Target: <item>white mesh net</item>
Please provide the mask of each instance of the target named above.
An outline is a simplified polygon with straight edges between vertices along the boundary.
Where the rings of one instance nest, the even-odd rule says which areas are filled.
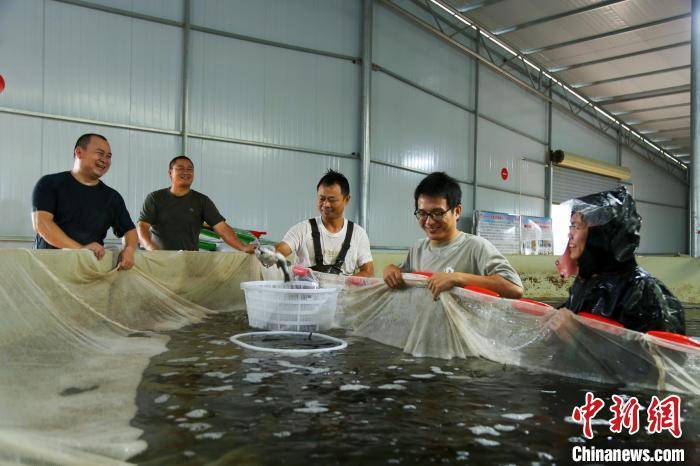
[[[136,390],[150,358],[166,349],[167,337],[157,333],[200,321],[212,312],[241,310],[245,307],[240,282],[272,277],[275,273],[262,269],[255,257],[239,253],[158,252],[138,254],[135,269],[124,273],[113,270],[108,258],[98,262],[89,251],[48,251],[0,250],[0,307],[4,316],[0,328],[0,464],[118,464],[145,449],[140,430],[129,425],[136,412]],[[502,363],[586,379],[649,388],[700,394],[700,350],[680,344],[666,343],[649,336],[578,318],[566,338],[541,325],[542,306],[489,297],[456,288],[435,302],[418,277],[408,277],[409,288],[401,291],[390,291],[380,279],[363,279],[314,274],[323,287],[341,287],[335,325],[415,355],[445,358],[478,356]]]

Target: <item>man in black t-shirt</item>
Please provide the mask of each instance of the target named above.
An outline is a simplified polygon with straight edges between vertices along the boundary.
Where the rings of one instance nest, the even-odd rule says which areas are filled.
[[[136,231],[122,197],[117,191],[104,184],[100,179],[110,168],[112,155],[110,146],[106,138],[100,135],[91,133],[82,135],[76,143],[74,150],[74,165],[72,170],[43,176],[34,187],[32,198],[32,217],[33,227],[36,233],[35,245],[36,249],[90,249],[99,260],[105,255],[104,239],[110,226],[116,236],[123,238],[123,248],[119,257],[119,269],[131,269],[134,263],[134,254],[138,244]]]
[[[179,156],[170,161],[168,174],[171,180],[171,186],[151,193],[146,197],[138,222],[138,235],[143,248],[150,250],[198,250],[198,240],[203,221],[209,224],[224,241],[234,248],[251,254],[255,249],[253,245],[244,245],[238,238],[234,230],[229,226],[212,201],[205,195],[191,189],[194,178],[194,167],[192,162],[187,156]]]

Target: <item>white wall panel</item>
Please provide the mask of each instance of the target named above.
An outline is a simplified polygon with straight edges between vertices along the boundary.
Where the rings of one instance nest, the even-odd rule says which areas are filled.
[[[484,66],[480,66],[479,93],[479,112],[515,128],[542,141],[547,141],[547,107],[543,100],[526,92],[518,86],[489,70]]]
[[[411,247],[416,240],[425,236],[413,215],[415,207],[413,194],[416,187],[425,175],[372,163],[370,171],[370,193],[371,201],[369,209],[369,238],[373,247]],[[465,229],[468,224],[471,214],[472,196],[472,186],[461,183],[463,211],[459,224],[460,229]]]
[[[373,73],[372,78],[372,159],[382,161],[425,172],[443,171],[460,180],[471,180],[471,166],[469,162],[472,151],[473,115],[461,109],[381,73]]]
[[[191,131],[226,137],[348,153],[358,151],[359,67],[350,62],[200,33],[193,33],[193,65],[191,91]]]
[[[544,216],[544,200],[537,198],[524,195],[513,194],[486,188],[479,187],[477,190],[477,210],[498,212],[516,215]]]
[[[545,170],[544,165],[521,160],[524,157],[544,162],[546,147],[532,140],[503,128],[488,121],[480,119],[479,123],[477,173],[478,184],[483,184],[504,189],[542,196],[544,196]],[[501,173],[502,168],[507,168],[509,175],[506,180],[502,180]]]
[[[473,84],[474,62],[455,48],[449,46],[433,35],[409,23],[395,13],[376,3],[375,14],[375,25],[373,51],[373,61],[378,64],[426,88],[445,96],[470,108],[473,107]]]
[[[556,109],[553,109],[552,138],[552,150],[562,150],[609,163],[617,164],[617,160],[616,141],[589,127],[575,117],[564,113]]]
[[[0,106],[39,111],[43,109],[43,61],[44,32],[43,9],[44,2],[40,0],[3,0],[0,4],[0,71],[6,83],[6,90],[0,94]]]
[[[132,20],[131,73],[131,92],[130,123],[135,125],[175,130],[180,130],[180,121],[182,86],[182,49],[183,33],[180,28],[139,20]]]
[[[178,21],[182,21],[184,9],[183,0],[87,0],[91,3],[147,15]]]
[[[131,76],[131,19],[75,6],[48,1],[46,7],[45,64],[45,111],[49,113],[124,123],[129,123]]]
[[[634,184],[634,195],[636,199],[662,203],[678,206],[687,206],[688,187],[675,177],[665,172],[658,166],[627,149],[623,149],[622,156],[622,165],[631,169],[631,179],[628,181]]]
[[[193,147],[195,153],[200,150],[201,166],[198,170],[199,190],[209,196],[232,225],[245,228],[267,231],[269,239],[280,240],[291,226],[317,214],[315,199],[317,182],[329,168],[341,171],[350,180],[352,200],[346,211],[346,217],[356,222],[359,202],[358,188],[359,164],[357,160],[328,157],[250,146],[208,141],[202,141],[201,148]]]
[[[254,0],[194,0],[192,7],[192,23],[198,25],[263,39],[353,56],[360,56],[360,38],[362,7],[362,2],[353,0]]]
[[[638,254],[664,254],[687,253],[687,241],[688,225],[686,209],[666,207],[637,202],[637,211],[642,217],[641,239]]]
[[[0,225],[0,236],[33,236],[31,220],[31,200],[33,187],[42,174],[41,166],[42,148],[41,132],[42,121],[38,119],[4,114],[0,114],[0,211],[2,218]]]
[[[181,141],[179,136],[166,135],[133,131],[129,131],[128,159],[128,185],[122,193],[133,220],[136,223],[147,194],[158,189],[169,187],[168,168],[169,161],[176,155],[180,155]],[[192,188],[200,191],[201,185],[199,176],[201,169],[201,162],[194,157],[190,156],[195,165],[195,181]],[[124,160],[117,159],[114,167],[125,165]]]

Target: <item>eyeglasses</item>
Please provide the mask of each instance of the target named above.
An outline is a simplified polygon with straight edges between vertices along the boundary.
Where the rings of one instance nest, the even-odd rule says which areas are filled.
[[[447,213],[452,210],[435,210],[428,212],[421,210],[415,210],[414,215],[419,222],[426,222],[429,216],[433,221],[437,222],[441,222],[444,218]]]

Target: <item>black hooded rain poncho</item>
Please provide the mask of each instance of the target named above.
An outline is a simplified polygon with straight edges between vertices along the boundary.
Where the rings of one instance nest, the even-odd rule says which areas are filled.
[[[681,304],[662,282],[637,265],[634,254],[639,245],[640,237],[641,218],[636,210],[635,203],[626,188],[621,187],[616,189],[586,196],[572,201],[572,213],[580,213],[589,227],[584,251],[578,261],[579,270],[566,302],[563,306],[576,313],[584,311],[618,321],[627,328],[642,332],[657,330],[685,334],[684,312]]]

